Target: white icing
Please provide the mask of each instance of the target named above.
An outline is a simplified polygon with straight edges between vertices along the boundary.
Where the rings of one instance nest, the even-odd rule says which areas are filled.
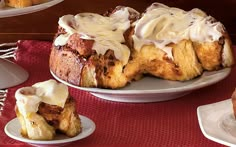
[[[65,29],[66,33],[59,36],[55,39],[54,44],[57,46],[62,46],[66,44],[71,34],[77,33],[80,34],[81,38],[95,41],[92,48],[94,50],[99,54],[104,55],[107,50],[109,49],[113,50],[116,58],[122,61],[123,65],[127,64],[130,55],[130,51],[128,47],[122,43],[126,42],[123,35],[126,30],[130,27],[129,11],[139,13],[133,9],[126,7],[124,7],[107,17],[98,14],[92,13],[81,13],[74,16],[72,15],[68,15],[62,16],[59,20],[59,25]]]
[[[64,105],[69,95],[68,88],[67,86],[61,83],[57,83],[55,80],[49,80],[47,81],[46,81],[34,84],[32,87],[24,87],[17,90],[15,94],[16,102],[18,108],[20,113],[26,117],[32,113],[34,113],[38,111],[38,107],[41,101],[42,102],[52,105],[56,105],[62,107],[64,107]]]
[[[201,42],[209,42],[218,41],[222,34],[224,27],[220,22],[210,22],[215,19],[211,16],[207,16],[204,12],[199,9],[195,8],[190,11],[185,11],[177,8],[169,7],[165,5],[158,3],[154,3],[149,7],[148,7],[146,11],[143,15],[141,19],[137,20],[133,37],[134,43],[134,48],[139,51],[143,45],[150,44],[154,44],[158,48],[162,49],[167,53],[168,57],[173,58],[172,56],[171,49],[167,45],[171,43],[177,43],[184,39]]]
[[[15,97],[17,101],[16,100],[16,104],[20,113],[24,116],[27,117],[27,115],[30,115],[30,113],[35,112],[39,111],[38,110],[39,103],[41,102],[41,98],[36,95],[35,96],[36,89],[32,87],[24,87],[19,89],[18,89],[15,94]]]
[[[69,94],[67,86],[61,83],[58,83],[54,80],[47,80],[49,81],[40,82],[33,85],[32,87],[36,88],[36,93],[34,93],[42,99],[42,102],[52,105],[56,105],[62,107],[64,107],[64,105],[67,99]]]

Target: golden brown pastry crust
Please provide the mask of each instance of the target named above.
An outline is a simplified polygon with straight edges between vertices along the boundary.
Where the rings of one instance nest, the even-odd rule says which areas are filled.
[[[37,113],[32,113],[28,115],[26,120],[21,113],[19,111],[17,106],[15,107],[15,111],[21,125],[21,135],[30,139],[39,140],[52,140],[55,136],[57,131],[59,131],[63,133],[69,137],[73,137],[77,135],[82,131],[80,119],[77,113],[76,112],[76,105],[75,100],[71,97],[69,97],[66,102],[64,108],[58,107],[60,106],[50,105],[42,102],[39,106],[38,111]],[[38,135],[38,132],[42,132],[40,133]],[[36,130],[33,129],[36,128]]]
[[[43,3],[49,1],[47,0],[5,0],[5,4],[8,6],[18,8],[22,8],[34,5]]]
[[[73,137],[77,135],[81,132],[81,124],[80,119],[76,111],[76,104],[73,98],[71,97],[69,98],[68,98],[64,108],[58,107],[60,106],[50,105],[45,103],[41,103],[39,106],[38,114],[42,116],[53,128],[65,134],[70,137]]]
[[[128,63],[124,66],[121,65],[120,61],[116,59],[112,50],[110,50],[104,55],[97,55],[95,52],[91,51],[91,47],[86,47],[85,43],[78,43],[82,46],[76,48],[83,48],[83,51],[73,49],[73,44],[69,40],[67,45],[57,47],[54,45],[52,46],[49,64],[50,68],[55,75],[61,79],[78,86],[85,87],[113,88],[111,89],[121,88],[125,86],[133,80],[138,80],[146,74],[150,74],[159,78],[170,80],[184,81],[193,79],[201,75],[205,71],[209,71],[218,70],[223,68],[230,67],[234,64],[234,59],[232,51],[232,45],[227,32],[223,32],[223,35],[219,41],[211,42],[194,42],[190,40],[182,40],[176,44],[172,43],[167,46],[172,47],[172,52],[173,58],[168,57],[164,51],[152,45],[145,45],[139,49],[134,49],[132,37],[134,30],[134,26],[133,26],[125,32],[124,35],[127,45],[130,49],[131,54]],[[56,37],[65,32],[59,27],[58,32],[55,36]],[[84,55],[84,52],[89,52],[91,55]],[[140,17],[136,16],[137,20]],[[107,14],[109,16],[111,12]],[[80,39],[78,42],[82,42]],[[75,41],[74,44],[78,44]]]
[[[204,43],[193,42],[194,48],[200,63],[205,70],[211,71],[220,69],[224,67],[229,67],[233,65],[234,63],[234,59],[232,51],[232,44],[230,39],[227,33],[224,33],[222,37],[221,37],[219,41]]]
[[[233,107],[234,118],[235,117],[236,119],[236,89],[235,89],[232,94],[231,99]]]
[[[167,57],[166,53],[162,50],[157,48],[153,45],[149,45],[143,46],[139,52],[138,51],[134,51],[132,55],[132,58],[125,68],[125,72],[127,76],[130,79],[136,75],[139,74],[147,73],[164,79],[173,80],[178,80],[180,81],[189,80],[199,75],[204,71],[199,63],[193,48],[192,42],[187,40],[184,40],[177,44],[173,44],[169,45],[173,48],[173,54],[174,60],[171,59]],[[187,56],[189,58],[184,58]]]
[[[49,0],[31,0],[33,5],[35,5],[47,2]]]
[[[36,113],[32,113],[27,116],[27,119],[25,119],[23,115],[19,112],[18,108],[16,105],[15,110],[17,117],[18,118],[21,125],[21,135],[27,138],[35,140],[52,140],[54,137],[56,133],[54,128],[46,122],[46,121],[43,117]]]
[[[113,51],[109,50],[105,55],[100,55],[94,54],[87,58],[79,55],[78,53],[72,51],[65,47],[61,47],[59,50],[57,47],[53,46],[51,51],[49,64],[51,71],[61,79],[73,84],[85,87],[94,87],[113,88],[117,88],[125,86],[128,82],[126,77],[123,72],[123,67],[121,62],[115,59]]]

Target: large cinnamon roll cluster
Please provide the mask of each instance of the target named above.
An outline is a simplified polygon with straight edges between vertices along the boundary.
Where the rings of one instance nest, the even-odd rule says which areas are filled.
[[[200,76],[205,70],[210,71],[232,66],[234,62],[232,52],[231,41],[222,23],[219,22],[201,10],[196,8],[189,11],[171,7],[158,3],[154,3],[141,14],[132,8],[129,7],[119,6],[105,15],[101,15],[93,13],[82,13],[75,15],[68,15],[62,16],[59,20],[59,27],[52,46],[50,58],[50,68],[53,73],[61,79],[78,86],[87,87],[112,88],[112,89],[124,87],[133,80],[137,80],[144,76],[149,74],[161,78],[169,80],[185,81]]]

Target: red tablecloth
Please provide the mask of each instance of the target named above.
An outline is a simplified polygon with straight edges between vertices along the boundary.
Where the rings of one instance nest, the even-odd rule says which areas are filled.
[[[204,137],[201,131],[198,123],[196,111],[198,106],[211,103],[217,102],[222,100],[229,99],[236,85],[236,79],[234,75],[236,73],[236,69],[233,67],[231,74],[225,79],[213,85],[195,91],[187,95],[177,99],[163,102],[147,103],[136,104],[113,102],[97,98],[86,92],[71,88],[69,89],[71,94],[77,101],[77,109],[78,113],[86,116],[92,119],[96,125],[96,130],[92,135],[84,139],[72,143],[68,146],[87,146],[102,145],[149,146],[194,146],[198,147],[209,146],[223,146]],[[23,86],[29,86],[35,83],[53,78],[49,71],[48,61],[51,44],[50,42],[26,40],[19,43],[19,48],[16,55],[17,57],[16,63],[20,65],[28,71],[30,76],[28,80],[22,84],[11,88],[9,88],[7,98],[0,116],[0,145],[20,145],[25,146],[26,144],[10,138],[4,133],[4,127],[7,122],[16,117],[14,110],[15,101],[14,94],[17,89]]]

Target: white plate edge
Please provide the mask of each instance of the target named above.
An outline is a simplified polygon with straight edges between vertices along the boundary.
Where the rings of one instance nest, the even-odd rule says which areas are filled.
[[[190,86],[189,85],[181,87],[173,88],[169,89],[153,90],[128,90],[114,89],[116,90],[111,89],[93,88],[81,87],[68,83],[68,82],[61,79],[54,74],[50,68],[50,73],[51,73],[53,77],[62,83],[63,83],[77,89],[89,92],[97,93],[114,94],[114,93],[119,94],[158,94],[163,94],[173,92],[183,92],[190,91],[202,88],[206,86],[209,86],[214,84],[224,79],[230,75],[232,69],[230,68],[225,68],[221,70],[226,70],[222,77],[221,77],[215,81],[212,81],[210,84],[206,82],[198,85],[193,88]],[[221,73],[217,73],[215,74],[219,74]]]
[[[83,124],[82,120],[88,120],[91,125],[89,126],[91,127],[89,133],[82,137],[83,138],[76,139],[82,132],[76,136],[71,138],[67,138],[66,140],[53,140],[47,141],[33,140],[21,137],[23,138],[19,140],[18,137],[15,136],[11,134],[7,131],[7,127],[9,126],[9,123],[15,119],[19,119],[17,117],[12,119],[5,125],[4,130],[4,131],[7,135],[8,136],[13,139],[23,142],[30,144],[40,144],[42,145],[47,144],[49,145],[56,144],[54,145],[59,144],[68,143],[73,142],[79,140],[80,140],[89,136],[94,132],[96,128],[96,123],[95,125],[94,121],[87,117],[83,115],[79,115],[81,114],[78,115],[81,117],[82,128],[84,123]]]
[[[36,12],[42,10],[46,9],[60,3],[64,1],[65,0],[53,0],[43,3],[27,7],[21,8],[12,8],[4,10],[1,10],[0,8],[0,18],[10,17],[22,15]]]
[[[202,123],[202,119],[201,115],[200,110],[202,107],[214,104],[221,103],[226,101],[230,101],[232,99],[228,99],[226,100],[225,100],[218,102],[213,103],[199,106],[197,108],[197,115],[198,121],[200,128],[200,129],[205,137],[208,139],[221,144],[223,145],[230,146],[236,146],[236,144],[233,144],[220,139],[214,137],[210,135],[206,132],[204,127]]]

